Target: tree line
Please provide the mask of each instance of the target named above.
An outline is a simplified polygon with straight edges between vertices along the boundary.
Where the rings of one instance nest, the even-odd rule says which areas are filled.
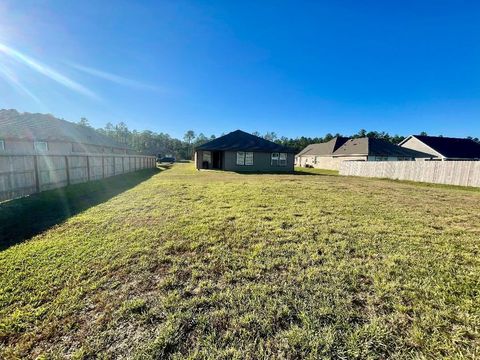
[[[139,131],[137,130],[130,130],[123,121],[115,125],[109,122],[103,128],[93,129],[101,134],[110,137],[120,144],[125,145],[133,149],[139,153],[147,155],[166,156],[173,156],[179,159],[191,159],[195,147],[200,145],[215,138],[214,134],[208,137],[201,133],[197,135],[193,130],[187,131],[182,139],[173,138],[169,134],[161,132],[159,133],[148,130]],[[82,117],[77,124],[87,127],[92,128],[87,118]]]
[[[109,122],[104,128],[95,129],[96,131],[113,139],[118,142],[131,148],[142,154],[164,156],[173,156],[179,159],[192,159],[195,147],[205,143],[216,138],[215,135],[207,136],[202,133],[197,134],[192,130],[187,131],[182,139],[173,138],[168,134],[162,132],[158,133],[147,130],[142,131],[130,130],[123,121],[115,125]],[[338,136],[344,136],[338,133],[334,134],[328,133],[322,137],[300,137],[294,138],[282,137],[278,137],[275,132],[268,132],[262,135],[258,132],[253,132],[252,134],[291,148],[299,152],[307,146],[314,143],[326,142]],[[366,137],[382,139],[390,142],[397,145],[407,137],[396,135],[392,135],[387,132],[369,131],[362,129],[356,133],[344,137],[355,138]],[[91,128],[91,126],[86,118],[81,118],[77,124]],[[471,139],[480,143],[480,138],[468,137]],[[427,135],[426,131],[419,134],[422,135]]]

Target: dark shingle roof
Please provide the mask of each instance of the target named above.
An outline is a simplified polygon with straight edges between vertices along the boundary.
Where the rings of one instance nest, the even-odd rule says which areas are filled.
[[[385,140],[365,137],[366,138],[357,138],[348,140],[333,153],[333,156],[363,155],[370,156],[412,157],[419,158],[430,158],[432,155],[401,147],[393,144]]]
[[[237,130],[196,147],[196,150],[215,151],[244,151],[267,152],[281,152],[294,153],[294,150],[267,140],[250,134],[240,130]]]
[[[315,156],[324,155],[330,155],[341,146],[349,139],[345,137],[336,137],[331,140],[327,142],[321,143],[311,144],[309,145],[299,153],[298,152],[297,156],[308,155],[317,155]]]
[[[416,138],[425,144],[445,157],[450,158],[473,158],[477,159],[480,158],[480,144],[470,139],[461,138],[441,137],[417,135],[412,136]]]
[[[56,118],[54,116],[45,114],[21,113],[15,110],[8,110],[2,109],[0,112],[0,138],[53,141],[63,141],[74,142],[126,149],[128,146],[121,144],[110,138],[99,133],[93,129]]]

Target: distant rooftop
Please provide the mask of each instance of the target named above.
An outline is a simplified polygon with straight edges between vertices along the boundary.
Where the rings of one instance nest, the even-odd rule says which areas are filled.
[[[363,137],[365,138],[358,138],[350,139],[347,141],[335,151],[332,156],[364,155],[369,156],[380,156],[405,157],[428,158],[432,157],[432,155],[398,146],[382,139]]]
[[[101,134],[92,128],[87,127],[56,118],[50,114],[28,113],[20,113],[15,110],[0,109],[0,138],[9,139],[39,140],[48,141],[64,141],[112,147],[115,148],[128,149],[127,145],[119,143],[107,136]]]
[[[335,151],[347,141],[350,139],[348,138],[339,136],[334,138],[329,141],[322,143],[311,144],[309,145],[299,153],[298,152],[297,156],[306,155],[323,156],[321,155],[332,155],[334,151]]]
[[[400,145],[404,144],[408,140],[413,137],[419,140],[446,158],[456,158],[465,159],[472,158],[476,159],[480,158],[480,144],[470,139],[460,138],[444,137],[420,135],[412,135],[403,141]]]

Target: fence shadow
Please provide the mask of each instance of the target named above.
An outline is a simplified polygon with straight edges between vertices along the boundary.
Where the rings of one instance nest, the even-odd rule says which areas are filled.
[[[325,176],[337,176],[339,175],[339,171],[335,170],[331,170],[312,168],[307,168],[295,167],[295,175],[309,175],[320,176],[318,175]]]
[[[101,180],[78,184],[47,191],[22,198],[0,203],[0,251],[29,239],[34,236],[64,221],[74,215],[91,207],[106,201],[148,179],[163,169],[156,169],[146,169]]]

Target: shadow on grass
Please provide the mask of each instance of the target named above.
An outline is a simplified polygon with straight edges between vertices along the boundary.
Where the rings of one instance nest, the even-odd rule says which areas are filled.
[[[36,194],[26,197],[5,202],[0,204],[0,251],[26,240],[42,232],[91,207],[106,201],[148,179],[164,169],[146,169],[131,173],[91,182],[73,185]]]
[[[320,176],[318,175],[327,176],[338,176],[339,172],[335,170],[329,170],[309,168],[298,168],[296,167],[294,171],[227,171],[234,173],[244,175],[313,175]],[[225,170],[212,169],[209,171],[217,171],[221,172]]]
[[[295,167],[295,175],[314,175],[333,176],[337,176],[339,175],[339,171],[335,170],[319,169],[315,168],[309,168]]]

